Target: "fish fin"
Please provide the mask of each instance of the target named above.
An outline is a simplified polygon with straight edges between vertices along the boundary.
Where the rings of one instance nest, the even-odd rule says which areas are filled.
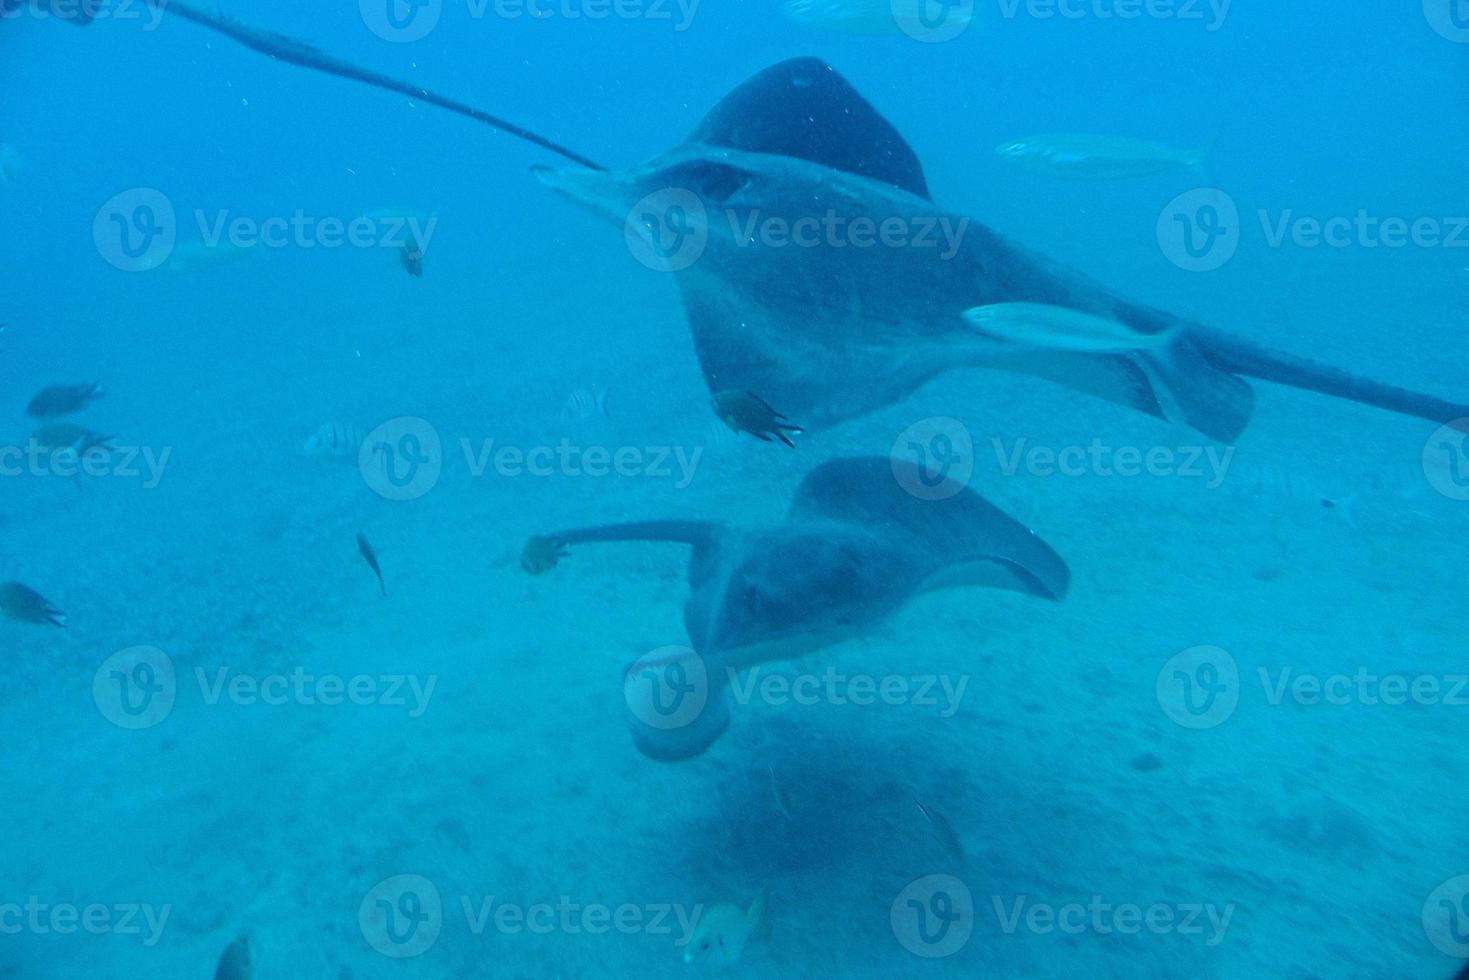
[[[726,96],[704,119],[689,140],[739,151],[791,157],[892,185],[924,199],[930,196],[919,157],[893,126],[830,65],[816,58],[806,57],[782,62],[757,74]]]
[[[752,902],[747,912],[747,919],[750,924],[750,938],[769,942],[771,931],[770,918],[768,912],[768,904],[770,891],[769,886],[764,886]]]
[[[833,521],[901,530],[915,548],[923,548],[933,560],[933,570],[924,583],[925,590],[951,584],[995,585],[1050,599],[1061,599],[1068,589],[1070,573],[1063,559],[1034,532],[965,485],[944,486],[951,478],[930,473],[916,463],[888,458],[835,459],[810,471],[797,490],[789,512],[792,521]],[[922,488],[934,492],[931,500],[917,495],[910,488]]]
[[[1143,366],[1154,387],[1154,392],[1166,418],[1186,423],[1200,433],[1223,443],[1233,443],[1242,434],[1253,412],[1255,400],[1254,390],[1247,381],[1217,366],[1206,357],[1189,334],[1179,334],[1171,343],[1153,350],[1138,352],[1134,355]]]

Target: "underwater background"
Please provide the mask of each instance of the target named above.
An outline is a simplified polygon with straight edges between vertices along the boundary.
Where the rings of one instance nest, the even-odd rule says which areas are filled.
[[[98,476],[5,472],[0,579],[27,583],[68,614],[66,628],[2,619],[0,978],[207,978],[234,939],[248,935],[255,978],[684,977],[713,971],[683,962],[693,910],[766,897],[767,927],[723,973],[750,977],[1451,978],[1469,957],[1469,692],[1465,648],[1469,457],[1427,422],[1268,384],[1222,479],[1007,468],[1015,447],[1202,447],[1198,434],[1015,374],[955,371],[890,408],[784,446],[738,437],[717,425],[672,279],[635,261],[620,230],[551,193],[529,171],[556,156],[413,100],[275,63],[191,23],[135,5],[80,29],[21,9],[0,20],[0,143],[12,149],[0,196],[0,442],[22,447],[36,426],[26,405],[46,385],[100,380],[106,394],[73,420],[136,452],[135,465]],[[423,38],[383,37],[382,4],[233,2],[226,14],[489,109],[614,167],[644,162],[680,142],[724,94],[761,68],[803,54],[828,60],[895,125],[922,159],[935,201],[1136,298],[1280,349],[1464,402],[1469,216],[1469,15],[1462,3],[1165,5],[1133,18],[1123,2],[1005,5],[940,44],[785,14],[777,2],[633,4],[606,18],[568,0],[533,18],[446,0]],[[960,702],[737,704],[729,733],[703,757],[670,766],[641,756],[628,737],[619,672],[647,652],[684,643],[685,551],[655,544],[581,549],[552,575],[527,576],[519,556],[528,537],[557,528],[665,516],[771,523],[808,469],[833,456],[887,455],[910,425],[954,419],[975,443],[971,487],[1041,533],[1072,566],[1064,603],[964,588],[922,596],[874,632],[763,673],[964,680]],[[259,247],[193,263],[137,265],[105,244],[109,219],[157,193],[176,210],[183,258],[199,213],[252,219],[408,214],[436,222],[418,279],[391,247]],[[1010,166],[994,148],[1039,133],[1103,133],[1209,151],[1207,174],[1177,170],[1121,181],[1063,181]],[[485,471],[474,452],[494,446],[682,448],[698,465],[631,476]],[[1160,214],[1199,186],[1219,187],[1240,209],[1238,249],[1221,268],[1183,269],[1159,236]],[[401,498],[322,442],[389,424],[442,439],[442,471]],[[1273,243],[1280,220],[1369,216],[1436,222],[1445,241],[1405,245]],[[1201,719],[1170,684],[1203,665],[1228,676],[1226,706]],[[328,705],[289,678],[364,679],[364,696]],[[116,678],[155,679],[165,697],[138,715]],[[961,902],[949,929],[908,921],[915,893],[933,914]],[[1352,678],[1327,700],[1281,683]],[[1393,699],[1362,676],[1405,678],[1416,694]],[[387,596],[359,554],[359,533],[380,559]]]

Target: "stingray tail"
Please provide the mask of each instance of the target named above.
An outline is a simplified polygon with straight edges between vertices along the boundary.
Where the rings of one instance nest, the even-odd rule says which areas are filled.
[[[1393,412],[1469,431],[1469,405],[1394,386],[1300,357],[1272,350],[1223,333],[1211,331],[1191,331],[1194,341],[1206,360],[1219,370],[1347,399]]]

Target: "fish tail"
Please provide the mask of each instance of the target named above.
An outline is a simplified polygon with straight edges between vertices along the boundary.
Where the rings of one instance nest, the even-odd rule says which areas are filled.
[[[1216,331],[1190,331],[1205,359],[1220,370],[1354,401],[1400,414],[1451,426],[1469,433],[1469,405],[1388,384],[1305,358],[1273,350]]]
[[[1145,368],[1165,417],[1183,422],[1212,439],[1232,444],[1242,434],[1253,413],[1255,394],[1249,383],[1211,361],[1190,334],[1181,333],[1169,343],[1152,350],[1139,351],[1137,355]]]

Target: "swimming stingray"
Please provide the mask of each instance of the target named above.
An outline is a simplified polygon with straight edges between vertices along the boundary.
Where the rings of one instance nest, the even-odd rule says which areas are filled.
[[[855,458],[827,462],[809,473],[798,487],[784,522],[771,528],[743,529],[709,521],[658,521],[608,525],[553,533],[533,540],[528,549],[538,559],[525,565],[533,571],[547,571],[576,544],[631,540],[677,542],[693,546],[688,576],[691,592],[683,610],[692,654],[634,663],[625,679],[633,737],[642,753],[664,761],[692,758],[707,749],[729,726],[728,686],[740,671],[764,662],[797,656],[861,634],[926,591],[956,585],[994,586],[1057,601],[1066,592],[1070,574],[1064,561],[1033,532],[967,488],[933,478],[912,464],[883,458]],[[693,682],[703,709],[673,725],[652,723],[649,712],[659,690]]]
[[[947,370],[967,366],[996,367],[1035,375],[1158,417],[1181,419],[1211,437],[1230,442],[1243,430],[1253,409],[1252,377],[1342,397],[1413,416],[1469,428],[1469,407],[1290,356],[1135,303],[1077,274],[1007,242],[984,226],[941,211],[930,199],[921,163],[899,133],[832,67],[812,57],[783,62],[755,76],[718,104],[686,142],[645,166],[615,173],[543,136],[472,105],[330,55],[310,45],[177,0],[146,1],[282,62],[423,100],[535,144],[586,169],[537,172],[544,182],[636,233],[659,230],[666,219],[688,219],[680,192],[693,195],[706,218],[700,258],[676,274],[710,393],[748,392],[809,429],[832,425],[893,403]],[[956,253],[934,247],[773,246],[749,240],[750,219],[822,222],[828,215],[844,223],[897,221],[917,239],[939,227],[962,229]],[[1004,305],[1058,309],[1058,323],[1111,323],[1128,338],[1117,350],[1057,349],[1053,344],[1015,344],[988,334],[965,312]],[[0,0],[7,11],[21,0]],[[58,0],[31,0],[44,8]]]
[[[646,239],[654,254],[667,253],[688,311],[696,349],[710,391],[748,390],[809,429],[832,425],[894,403],[946,370],[969,366],[1000,368],[1035,375],[1158,417],[1178,419],[1216,440],[1233,441],[1248,423],[1255,397],[1244,375],[1346,398],[1442,423],[1469,415],[1469,407],[1390,386],[1274,351],[1129,301],[1080,275],[1014,245],[980,224],[944,212],[930,199],[920,160],[896,130],[829,65],[809,57],[779,64],[750,79],[716,106],[686,142],[644,166],[619,172],[537,169],[543,182]],[[1058,322],[1113,323],[1124,338],[1103,350],[1094,345],[1021,344],[984,332],[965,312],[997,303],[1056,309]],[[854,220],[902,229],[910,244],[858,243]],[[807,245],[761,237],[762,229],[796,229],[806,223]],[[963,229],[951,250],[936,232]],[[834,241],[825,229],[836,220]]]

